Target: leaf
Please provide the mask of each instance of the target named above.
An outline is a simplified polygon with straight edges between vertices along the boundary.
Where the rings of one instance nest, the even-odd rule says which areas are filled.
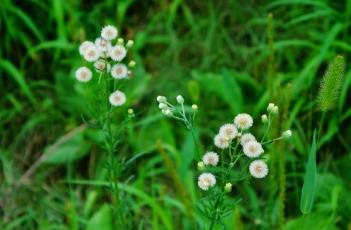
[[[95,229],[104,230],[112,230],[112,216],[110,207],[106,204],[104,204],[91,218],[88,222],[87,226],[87,230],[97,230]]]
[[[59,139],[56,143],[50,146],[45,150],[44,154],[45,156],[43,162],[53,164],[63,164],[74,161],[82,157],[88,153],[92,145],[84,137],[84,129],[79,129],[78,131],[71,133],[67,134]]]
[[[306,171],[304,177],[304,183],[302,189],[300,204],[300,209],[302,213],[306,214],[311,212],[315,195],[316,187],[317,176],[316,155],[317,146],[316,135],[316,130],[314,130],[313,136],[313,140],[310,151],[307,164],[306,167]]]

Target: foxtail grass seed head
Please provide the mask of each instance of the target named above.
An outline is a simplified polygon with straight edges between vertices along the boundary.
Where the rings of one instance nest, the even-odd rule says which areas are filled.
[[[217,134],[214,138],[214,142],[215,146],[221,149],[225,149],[229,147],[231,142],[229,141],[231,140],[225,137],[220,134]]]
[[[113,106],[119,106],[123,105],[126,101],[126,97],[124,93],[122,91],[116,90],[116,91],[111,94],[110,93],[109,100],[110,104]]]
[[[220,135],[228,139],[232,140],[237,136],[238,132],[238,131],[234,124],[226,124],[222,126],[221,125],[219,132]]]
[[[232,190],[232,184],[228,182],[228,183],[225,184],[224,189],[225,192],[230,193]]]
[[[192,110],[196,112],[197,110],[198,112],[198,106],[195,104],[192,105]]]
[[[219,161],[219,157],[217,153],[213,152],[208,152],[203,156],[202,160],[205,165],[210,165],[215,166],[217,165]]]
[[[345,61],[344,56],[338,55],[329,65],[327,70],[322,80],[317,100],[317,104],[319,109],[324,112],[330,111],[334,109],[338,99],[344,81],[345,67]]]
[[[197,168],[199,171],[203,171],[205,169],[205,165],[203,161],[199,161],[197,164]]]
[[[116,64],[112,67],[111,71],[111,74],[113,78],[117,79],[121,79],[129,77],[128,76],[128,67],[127,69],[126,65],[122,64]]]
[[[289,139],[292,135],[292,131],[291,130],[287,130],[282,133],[282,137],[287,138],[285,139]]]
[[[243,134],[240,139],[240,142],[242,146],[243,146],[249,142],[252,141],[256,141],[256,139],[252,134],[248,133],[244,134]]]
[[[89,82],[92,78],[92,73],[90,69],[86,67],[81,67],[76,70],[76,74],[75,75],[77,80],[81,82]]]
[[[98,48],[94,45],[89,45],[86,49],[86,50],[83,55],[84,59],[89,62],[93,62],[97,61],[100,57],[100,52]]]
[[[205,191],[206,191],[210,188],[214,186],[215,186],[216,182],[216,178],[215,177],[212,173],[203,173],[199,176],[198,180],[198,184],[199,188]]]
[[[156,100],[158,101],[156,102],[162,103],[166,103],[167,102],[167,98],[163,96],[157,96]]]
[[[112,60],[119,62],[123,60],[126,57],[127,51],[124,46],[120,45],[118,45],[111,47],[109,50],[109,56],[110,56]]]
[[[108,25],[103,27],[101,33],[101,37],[109,41],[115,39],[117,37],[118,33],[117,29],[115,29],[117,28],[111,25]]]
[[[179,104],[183,104],[184,103],[184,99],[182,95],[178,95],[176,98],[176,99]]]
[[[243,130],[248,129],[253,126],[253,121],[252,117],[248,114],[244,113],[240,114],[238,114],[234,119],[234,123],[238,128]]]
[[[263,114],[261,117],[262,124],[263,123],[267,123],[268,122],[268,118],[266,114]]]
[[[84,55],[86,52],[89,46],[95,45],[94,44],[94,43],[90,41],[84,41],[79,47],[79,52],[81,56],[85,56]]]
[[[260,156],[264,151],[261,144],[259,142],[255,141],[249,141],[243,146],[243,150],[244,154],[250,158],[255,158]]]
[[[251,175],[255,178],[263,178],[267,176],[269,170],[267,164],[262,160],[254,160],[254,161],[250,163],[249,167],[249,171]]]

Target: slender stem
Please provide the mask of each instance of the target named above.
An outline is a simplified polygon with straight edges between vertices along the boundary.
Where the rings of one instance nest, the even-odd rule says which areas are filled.
[[[197,162],[200,158],[199,146],[196,138],[195,136],[194,129],[191,125],[190,131],[192,136],[196,151],[196,157],[195,155]]]

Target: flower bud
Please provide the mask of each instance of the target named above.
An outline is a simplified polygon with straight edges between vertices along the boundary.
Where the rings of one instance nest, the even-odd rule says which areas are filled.
[[[132,68],[135,67],[136,63],[134,60],[131,60],[128,65],[128,66]]]
[[[167,98],[163,96],[157,96],[157,101],[160,103],[166,103],[167,102]]]
[[[167,109],[168,108],[167,104],[163,103],[160,103],[159,105],[159,109]]]
[[[183,104],[184,102],[184,98],[180,95],[179,94],[176,98],[176,99],[179,104]]]
[[[134,110],[131,108],[128,109],[128,114],[131,114],[129,115],[134,114]]]
[[[291,130],[287,130],[282,133],[282,137],[287,138],[285,139],[289,139],[292,135],[292,131]]]
[[[279,109],[278,106],[274,106],[272,110],[272,113],[277,114],[278,114]]]
[[[273,109],[275,105],[273,104],[275,103],[269,103],[269,106],[268,104],[267,110],[268,112],[272,112]]]
[[[170,109],[165,109],[165,110],[164,114],[169,117],[170,117],[174,114],[173,113]]]
[[[123,45],[124,43],[124,39],[122,38],[118,38],[117,42],[119,45]]]
[[[198,106],[195,104],[192,105],[192,110],[195,111],[199,110],[198,109]]]
[[[266,114],[263,114],[261,117],[262,122],[265,123],[268,121],[268,118]]]
[[[203,161],[199,161],[197,164],[197,168],[199,171],[203,171],[205,168],[204,162]]]
[[[134,45],[134,41],[132,40],[128,40],[126,45],[128,49],[129,48],[130,48]]]
[[[227,192],[228,193],[232,191],[232,184],[230,183],[226,183],[224,187],[225,192]]]

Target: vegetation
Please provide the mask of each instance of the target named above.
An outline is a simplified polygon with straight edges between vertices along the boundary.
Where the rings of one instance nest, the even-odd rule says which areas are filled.
[[[347,229],[351,227],[350,167],[351,149],[349,142],[351,138],[351,72],[348,65],[351,49],[350,31],[351,1],[318,0],[228,1],[177,0],[167,1],[106,0],[97,2],[52,0],[48,1],[33,0],[25,1],[3,0],[0,5],[0,90],[0,229],[99,229],[103,230],[120,229]],[[231,184],[230,188],[222,179],[215,190],[205,191],[198,187],[199,168],[198,162],[206,152],[215,149],[213,139],[221,125],[229,123],[240,113],[248,113],[253,117],[254,125],[249,132],[272,141],[288,129],[292,130],[291,138],[271,143],[264,150],[269,169],[267,177],[259,179],[250,177]],[[104,115],[108,101],[97,97],[106,95],[105,89],[111,89],[113,85],[88,85],[76,80],[75,71],[83,64],[78,49],[82,41],[95,39],[104,25],[115,25],[125,40],[135,40],[128,57],[136,62],[131,78],[122,87],[128,99],[104,120]],[[172,119],[160,113],[156,97],[163,94],[171,101],[179,101],[179,94],[187,104],[183,112],[186,122]],[[259,124],[269,102],[279,106],[279,112],[269,123],[269,133],[265,133],[267,126]],[[98,84],[98,75],[94,72],[93,78]],[[218,198],[215,204],[211,199],[211,195]],[[218,174],[217,169],[211,169],[210,173]],[[242,170],[248,175],[247,166]],[[196,108],[196,117],[192,114]]]

